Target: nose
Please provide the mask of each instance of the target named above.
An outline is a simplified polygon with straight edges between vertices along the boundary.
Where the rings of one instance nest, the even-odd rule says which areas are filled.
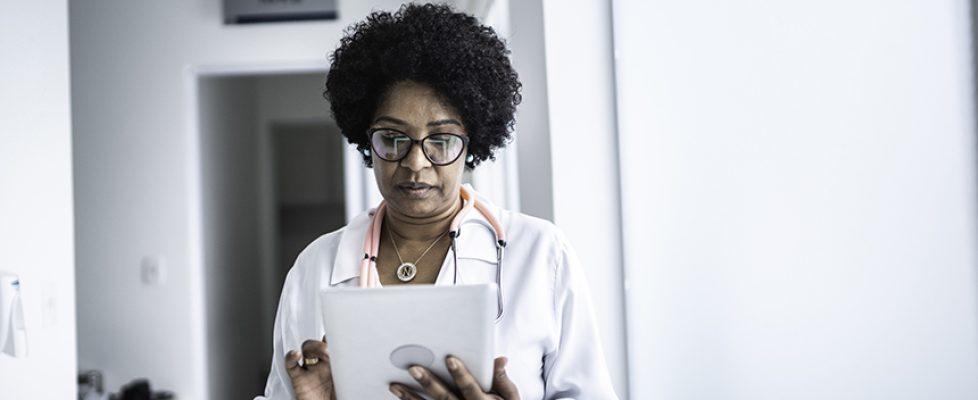
[[[409,150],[408,154],[401,160],[400,165],[414,172],[418,172],[431,165],[430,161],[424,155],[422,147],[420,143],[414,143]]]

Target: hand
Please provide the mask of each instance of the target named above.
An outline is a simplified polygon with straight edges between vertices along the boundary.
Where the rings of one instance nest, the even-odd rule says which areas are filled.
[[[436,400],[483,400],[487,399],[506,400],[519,400],[520,398],[517,388],[505,372],[506,358],[502,357],[494,359],[494,368],[491,389],[489,393],[483,392],[477,381],[458,358],[449,355],[446,359],[446,364],[457,388],[457,392],[452,391],[435,375],[428,369],[418,366],[412,366],[408,371],[422,387],[425,394]],[[401,400],[424,400],[409,387],[399,383],[392,383],[389,390]]]
[[[325,337],[322,341],[308,340],[302,344],[301,351],[291,350],[285,355],[285,367],[291,381],[297,400],[337,400],[332,379],[331,370]],[[299,365],[300,359],[317,359],[319,362]]]

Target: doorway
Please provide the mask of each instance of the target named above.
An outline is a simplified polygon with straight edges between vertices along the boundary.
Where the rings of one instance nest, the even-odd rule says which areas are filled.
[[[250,398],[263,391],[271,363],[273,325],[280,293],[286,275],[300,251],[319,236],[342,227],[349,213],[361,211],[362,204],[348,204],[350,181],[359,181],[362,168],[355,164],[352,178],[346,171],[349,162],[344,139],[330,116],[328,105],[322,97],[325,69],[287,73],[225,73],[199,74],[196,81],[200,166],[201,229],[206,360],[220,361],[221,368],[207,368],[206,375],[210,399]]]

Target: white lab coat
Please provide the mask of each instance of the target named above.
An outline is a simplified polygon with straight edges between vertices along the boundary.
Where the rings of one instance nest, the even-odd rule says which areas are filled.
[[[508,243],[505,251],[501,280],[504,314],[496,324],[496,356],[508,356],[507,373],[517,386],[523,399],[616,399],[598,337],[587,283],[579,262],[560,230],[548,221],[501,209],[480,198],[494,213],[505,231]],[[285,281],[274,325],[273,360],[264,395],[269,400],[293,398],[293,390],[282,359],[289,350],[299,349],[305,340],[323,338],[324,332],[318,293],[331,287],[357,287],[364,237],[371,217],[365,211],[356,217],[345,227],[316,239],[301,252]],[[495,283],[496,266],[496,249],[491,231],[477,223],[487,221],[476,209],[463,219],[457,244],[458,283]],[[453,277],[451,249],[434,284],[451,286]]]

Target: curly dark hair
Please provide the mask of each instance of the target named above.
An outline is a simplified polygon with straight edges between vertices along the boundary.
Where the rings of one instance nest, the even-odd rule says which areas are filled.
[[[333,116],[342,133],[364,156],[365,165],[371,167],[370,144],[366,132],[376,110],[388,89],[395,83],[409,80],[429,85],[460,114],[470,139],[467,153],[473,157],[466,161],[466,167],[473,168],[486,159],[494,159],[494,151],[510,141],[516,107],[521,101],[521,85],[509,59],[509,50],[492,28],[479,23],[475,17],[454,11],[447,4],[404,4],[395,13],[376,11],[346,29],[338,47],[333,53],[323,95],[329,102]]]

